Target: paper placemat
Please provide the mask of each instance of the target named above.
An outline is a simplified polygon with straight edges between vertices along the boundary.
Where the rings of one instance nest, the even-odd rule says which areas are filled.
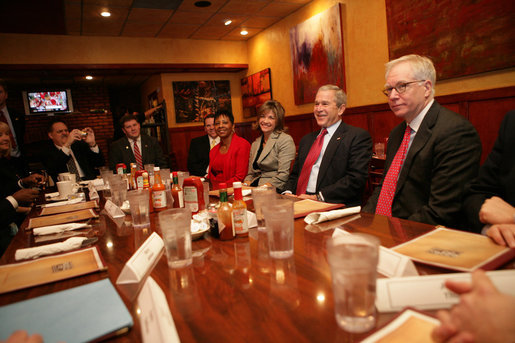
[[[43,208],[40,214],[41,216],[48,215],[70,212],[84,209],[88,209],[97,208],[99,204],[95,201],[88,201],[86,202],[82,202],[74,204],[70,204],[66,205]]]
[[[344,204],[336,204],[317,201],[308,199],[297,201],[294,202],[294,218],[299,218],[304,217],[310,213],[315,212],[320,212],[332,210],[344,207]]]
[[[0,293],[4,293],[20,289],[48,283],[94,272],[107,269],[97,248],[93,247],[61,255],[41,258],[36,260],[0,266]]]
[[[46,216],[31,218],[28,223],[27,230],[37,227],[53,225],[85,220],[98,217],[98,215],[91,209],[86,209],[77,211],[58,214]]]

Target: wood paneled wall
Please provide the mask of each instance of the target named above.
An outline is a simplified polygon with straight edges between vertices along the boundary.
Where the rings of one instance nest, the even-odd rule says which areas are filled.
[[[483,91],[463,93],[436,97],[437,101],[445,107],[466,117],[476,127],[482,142],[483,148],[482,163],[491,150],[496,139],[500,124],[506,112],[515,108],[515,87],[508,87]],[[349,124],[369,130],[374,142],[384,142],[390,132],[401,121],[390,111],[388,103],[375,105],[355,107],[346,109],[342,119]],[[186,170],[188,152],[191,139],[205,134],[202,126],[169,128],[172,154],[174,154],[177,162],[177,169]],[[318,129],[316,122],[312,113],[291,116],[286,116],[286,125],[297,146],[303,135]],[[236,124],[236,133],[251,142],[259,135],[257,131],[253,130],[251,122]]]

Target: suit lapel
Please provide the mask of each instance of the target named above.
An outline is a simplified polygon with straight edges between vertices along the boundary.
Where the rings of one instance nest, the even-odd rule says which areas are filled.
[[[322,159],[317,180],[317,189],[319,188],[319,184],[324,178],[329,166],[330,165],[335,154],[338,148],[340,143],[342,142],[344,133],[347,129],[346,124],[342,121],[331,138],[327,146]]]
[[[275,132],[273,132],[268,141],[263,148],[263,150],[260,155],[258,161],[258,163],[261,163],[263,160],[270,152],[275,145],[279,136],[280,135]]]
[[[403,164],[403,166],[397,182],[396,190],[396,194],[400,191],[408,175],[415,157],[421,149],[425,146],[427,142],[430,138],[432,133],[432,129],[436,122],[438,116],[439,110],[439,106],[436,101],[435,101],[425,116],[413,141]]]

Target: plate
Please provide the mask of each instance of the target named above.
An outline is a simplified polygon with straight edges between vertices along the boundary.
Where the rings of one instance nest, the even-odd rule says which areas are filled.
[[[207,229],[196,231],[197,232],[192,232],[191,235],[192,240],[196,240],[201,238],[208,230],[209,232],[209,228],[205,228]]]

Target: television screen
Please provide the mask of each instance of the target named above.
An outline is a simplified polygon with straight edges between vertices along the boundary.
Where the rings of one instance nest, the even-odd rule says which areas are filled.
[[[31,91],[23,92],[25,105],[25,110],[26,114],[51,113],[69,113],[73,111],[71,99],[71,95],[69,90],[55,90],[51,91]]]

